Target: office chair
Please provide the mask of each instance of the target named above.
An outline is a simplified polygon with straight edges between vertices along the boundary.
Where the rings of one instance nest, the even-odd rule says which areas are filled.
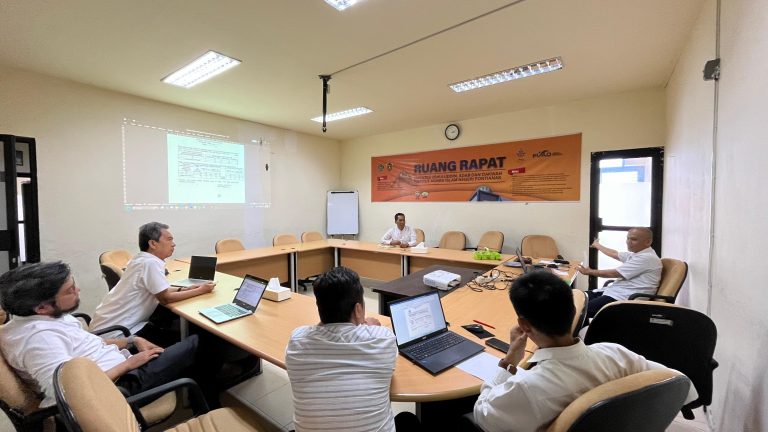
[[[294,244],[299,243],[298,239],[292,234],[278,234],[273,237],[273,246],[278,246],[290,244]]]
[[[130,252],[122,249],[106,251],[99,256],[99,262],[101,271],[109,290],[111,290],[115,286],[122,276],[123,272],[131,258]]]
[[[698,399],[684,406],[681,411],[686,419],[694,419],[692,410],[701,406],[706,410],[712,399],[713,371],[719,364],[713,357],[717,336],[716,326],[710,318],[701,312],[668,303],[635,300],[610,303],[602,308],[591,321],[584,339],[585,343],[611,342],[620,344],[628,349],[649,359],[681,372],[691,380],[699,395]]]
[[[227,238],[217,241],[215,244],[215,254],[244,250],[246,249],[240,240],[235,238]]]
[[[548,427],[546,432],[664,432],[674,419],[686,399],[690,385],[688,378],[670,369],[645,371],[607,382],[588,391],[572,401]],[[483,432],[474,420],[473,412],[460,417],[459,432]]]
[[[523,238],[521,244],[521,251],[523,255],[539,258],[556,258],[560,255],[554,239],[552,237],[544,235],[528,235]]]
[[[464,250],[466,242],[466,237],[464,233],[459,231],[448,231],[442,236],[438,247],[443,249]]]
[[[687,263],[680,260],[669,258],[661,258],[662,270],[660,282],[656,294],[646,294],[638,293],[630,295],[629,300],[633,300],[638,298],[651,300],[664,301],[668,303],[675,303],[677,296],[687,277],[688,267]]]
[[[498,252],[501,252],[503,246],[504,240],[504,234],[499,231],[486,231],[481,237],[476,247],[465,248],[465,250],[482,250],[487,249]]]
[[[583,394],[566,407],[546,430],[550,432],[664,432],[672,422],[684,403],[691,383],[687,377],[669,369],[644,371],[605,383]]]
[[[303,232],[301,236],[301,241],[302,243],[314,241],[319,241],[324,240],[323,236],[320,232],[314,231],[308,232]],[[313,275],[303,279],[299,279],[298,282],[303,287],[306,292],[307,289],[307,285],[311,285],[314,281],[319,275]]]
[[[307,232],[303,232],[301,235],[301,242],[304,243],[304,242],[319,241],[324,240],[322,233],[315,231],[311,231]]]
[[[178,380],[130,397],[126,400],[114,384],[93,361],[80,357],[63,363],[56,368],[54,375],[54,388],[60,416],[68,431],[73,432],[100,432],[105,431],[116,432],[123,431],[138,432],[142,429],[137,418],[134,403],[153,398],[160,394],[183,387],[187,389],[196,417],[170,430],[179,431],[199,431],[216,430],[232,432],[243,431],[257,431],[254,420],[246,416],[245,413],[226,408],[209,411],[201,391],[194,381],[187,379]]]
[[[573,337],[578,337],[579,332],[586,322],[588,297],[586,292],[578,289],[572,289],[573,299],[576,311],[571,329]]]
[[[416,237],[416,242],[417,244],[421,243],[425,241],[425,234],[423,230],[418,228],[415,228],[414,230]]]

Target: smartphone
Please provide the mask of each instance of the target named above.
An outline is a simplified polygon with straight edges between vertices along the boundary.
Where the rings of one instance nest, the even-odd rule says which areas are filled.
[[[490,338],[485,341],[486,345],[496,349],[505,353],[507,353],[509,349],[509,344],[502,341],[496,338]]]

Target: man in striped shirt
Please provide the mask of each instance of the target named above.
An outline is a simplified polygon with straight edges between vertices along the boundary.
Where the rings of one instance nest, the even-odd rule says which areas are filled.
[[[294,406],[294,423],[297,432],[308,431],[395,431],[395,423],[389,397],[391,380],[398,352],[394,333],[374,318],[366,318],[362,286],[356,272],[344,267],[337,267],[318,277],[314,283],[314,291],[321,322],[317,325],[300,327],[294,330],[286,350],[286,366],[292,387]]]

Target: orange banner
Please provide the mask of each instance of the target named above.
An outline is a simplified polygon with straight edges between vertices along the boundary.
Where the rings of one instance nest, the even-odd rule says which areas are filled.
[[[580,197],[580,176],[581,134],[434,151],[375,157],[371,158],[372,202],[406,201],[578,201]]]

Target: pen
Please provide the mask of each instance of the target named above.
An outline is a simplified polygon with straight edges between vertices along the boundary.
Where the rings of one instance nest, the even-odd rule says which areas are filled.
[[[473,322],[477,323],[489,328],[495,329],[497,328],[493,326],[477,320],[473,320]]]

